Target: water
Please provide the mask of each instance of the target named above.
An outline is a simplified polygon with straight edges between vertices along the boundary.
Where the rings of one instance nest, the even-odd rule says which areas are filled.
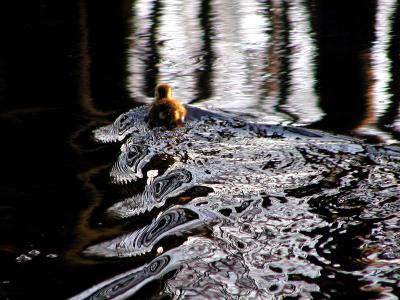
[[[6,299],[65,299],[95,286],[92,291],[127,293],[138,299],[176,295],[205,298],[225,297],[264,298],[295,296],[322,298],[351,296],[359,299],[394,298],[398,293],[398,163],[396,151],[330,135],[308,136],[305,131],[288,132],[279,127],[267,127],[255,132],[241,123],[204,124],[193,131],[176,136],[157,131],[152,135],[141,132],[133,140],[120,143],[100,144],[92,139],[92,131],[110,123],[122,113],[152,97],[155,84],[160,81],[168,82],[174,87],[174,95],[184,102],[203,107],[212,106],[242,117],[251,123],[298,125],[351,135],[373,143],[399,143],[398,36],[399,4],[395,0],[345,2],[294,1],[130,1],[103,4],[93,1],[30,2],[10,9],[10,18],[4,19],[9,29],[3,38],[3,49],[0,59],[1,134],[3,140],[0,214],[0,296]],[[266,133],[281,130],[275,139],[264,137]],[[147,206],[147,212],[134,208]]]
[[[149,130],[143,117],[149,109],[146,105],[119,116],[113,124],[95,130],[94,137],[100,142],[123,141],[121,152],[110,174],[115,183],[141,186],[140,179],[147,179],[143,190],[108,207],[105,211],[106,218],[115,220],[132,219],[149,216],[158,209],[159,213],[152,221],[121,235],[90,246],[83,251],[84,256],[98,259],[122,258],[162,254],[147,264],[107,280],[80,294],[74,299],[125,298],[134,294],[148,282],[163,278],[170,272],[176,271],[159,292],[159,297],[215,299],[240,297],[268,299],[287,296],[302,297],[324,297],[330,294],[321,290],[315,279],[334,279],[340,274],[357,276],[359,289],[373,297],[379,288],[390,298],[396,286],[399,259],[398,244],[388,235],[372,231],[366,235],[366,227],[382,228],[387,219],[397,231],[399,220],[395,212],[399,193],[400,162],[400,148],[365,145],[354,139],[288,126],[267,125],[247,122],[190,107],[185,127],[166,132],[159,128]],[[345,236],[355,240],[346,252],[349,257],[332,259]],[[169,157],[169,167],[164,171],[155,164],[148,168],[157,156]],[[170,242],[177,237],[183,237],[183,241]]]

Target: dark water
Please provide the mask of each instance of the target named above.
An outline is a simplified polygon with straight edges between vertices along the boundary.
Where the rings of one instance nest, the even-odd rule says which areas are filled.
[[[299,125],[358,136],[372,143],[399,143],[400,5],[398,1],[340,1],[126,1],[103,3],[99,1],[32,1],[7,5],[0,57],[0,118],[2,142],[0,195],[0,299],[66,299],[118,274],[150,264],[164,266],[163,261],[182,262],[185,258],[181,253],[202,252],[196,241],[181,249],[188,235],[169,238],[163,245],[164,249],[179,252],[175,255],[166,254],[157,258],[154,251],[142,256],[103,259],[81,254],[87,247],[131,232],[150,223],[160,211],[122,221],[106,218],[105,211],[121,200],[141,192],[145,181],[130,185],[112,184],[109,174],[120,151],[120,145],[104,145],[92,141],[92,130],[110,123],[121,113],[152,97],[155,84],[160,81],[168,82],[174,87],[174,95],[184,102],[204,106],[212,105],[259,122]],[[309,261],[322,269],[309,270],[308,277],[287,269],[288,265],[270,265],[265,281],[290,277],[290,284],[264,287],[270,293],[257,296],[282,297],[300,289],[292,281],[307,283],[307,292],[316,298],[354,297],[360,299],[374,299],[381,296],[394,298],[399,292],[397,223],[385,215],[378,223],[373,208],[374,220],[369,222],[366,212],[357,220],[359,202],[348,196],[345,204],[334,194],[325,194],[309,202],[305,213],[330,224],[310,233],[310,239],[318,242],[307,246],[320,255],[309,255]],[[134,297],[141,299],[157,295],[167,286],[175,292],[174,282],[190,282],[190,272],[184,270],[177,275],[167,268],[161,277],[143,286]],[[235,269],[246,275],[246,263],[237,258],[241,251],[216,263],[215,270]],[[394,192],[386,199],[388,215],[398,213],[398,196]],[[164,212],[167,218],[182,214],[191,225],[199,211]],[[286,205],[276,197],[259,204],[265,208],[271,200],[273,209],[287,209]],[[272,247],[293,250],[272,237],[273,231],[270,237]],[[212,234],[203,228],[189,235],[207,238]],[[289,196],[298,199],[309,196],[307,191],[295,191]],[[382,254],[375,264],[362,261],[366,257],[373,261],[375,252]],[[374,272],[373,284],[359,279]],[[157,166],[168,165],[166,157],[159,157]],[[297,236],[289,235],[287,243],[298,244]],[[251,290],[251,283],[242,281],[243,290]],[[314,262],[315,256],[331,262]],[[251,236],[256,230],[241,228]],[[205,262],[199,259],[197,267],[201,270]],[[352,194],[349,184],[342,192]],[[388,251],[377,251],[383,244]],[[260,221],[261,229],[268,226]]]

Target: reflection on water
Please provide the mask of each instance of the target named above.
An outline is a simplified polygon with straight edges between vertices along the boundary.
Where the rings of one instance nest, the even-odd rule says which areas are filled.
[[[318,282],[323,278],[335,279],[339,275],[357,276],[359,283],[351,287],[371,295],[379,291],[392,297],[394,273],[399,270],[399,248],[394,239],[382,238],[382,234],[392,235],[400,220],[395,212],[399,204],[400,148],[365,145],[352,139],[294,127],[248,123],[235,119],[201,110],[203,118],[197,119],[192,116],[200,109],[189,106],[186,127],[165,132],[159,128],[149,129],[143,119],[132,120],[131,127],[144,129],[132,132],[121,149],[122,153],[129,151],[133,141],[142,140],[147,151],[142,152],[168,155],[174,158],[167,170],[156,177],[160,169],[149,171],[147,182],[142,192],[111,206],[106,211],[118,219],[148,215],[158,207],[162,212],[148,224],[120,236],[90,246],[82,252],[88,257],[117,258],[154,254],[158,245],[168,251],[147,265],[111,278],[77,295],[75,299],[85,299],[90,295],[106,295],[112,298],[122,294],[126,297],[137,292],[144,282],[159,279],[172,269],[176,271],[165,282],[158,296],[183,297],[205,299],[241,297],[266,299],[285,296],[308,297],[322,297],[328,292],[321,292]],[[114,137],[121,137],[115,130],[120,128],[120,116],[114,123],[96,130],[94,135],[99,141],[108,142]],[[118,164],[121,178],[129,178],[124,173],[145,174],[137,169],[125,168],[132,161],[120,154]],[[206,256],[187,246],[193,242],[207,240],[212,246]],[[196,184],[208,188],[208,194],[188,193]],[[146,105],[123,114],[129,118],[141,111],[144,115],[149,109]],[[148,274],[149,267],[161,260],[167,262],[154,273]],[[149,159],[140,155],[132,155],[135,161]],[[388,228],[386,232],[376,232],[372,228]],[[394,226],[393,230],[386,227],[387,219]],[[147,164],[133,162],[144,170]],[[183,237],[183,241],[167,241]],[[148,134],[156,138],[145,138]],[[123,127],[124,132],[132,131]]]
[[[149,211],[155,207],[163,206],[168,197],[172,197],[180,195],[195,183],[191,172],[184,169],[175,169],[160,177],[158,177],[153,181],[146,185],[145,191],[141,195],[137,195],[115,204],[108,210],[111,215],[121,217],[128,217]]]
[[[160,256],[154,259],[147,264],[114,277],[97,285],[75,297],[71,298],[71,300],[86,299],[126,299],[130,296],[134,295],[138,290],[150,282],[161,278],[170,272],[179,268],[187,261],[193,259],[201,259],[217,252],[211,241],[196,238],[192,239],[190,238],[182,247]]]
[[[360,298],[392,297],[399,292],[398,148],[376,147],[347,138],[290,126],[260,124],[290,124],[355,135],[370,142],[397,143],[400,139],[399,103],[400,3],[394,0],[321,1],[317,0],[248,0],[244,1],[212,0],[130,0],[102,3],[93,0],[52,2],[40,0],[10,5],[10,18],[5,18],[7,32],[3,38],[0,56],[0,130],[4,144],[1,164],[4,177],[0,185],[0,265],[0,298],[66,298],[84,291],[80,298],[127,297],[134,294],[139,298],[162,297],[214,298],[218,297],[269,298],[292,295],[321,298],[354,296]],[[146,107],[120,115],[152,97],[155,84],[161,80],[171,84],[176,98],[201,108],[212,106],[219,108],[216,114],[192,106],[186,129],[169,132],[157,129],[149,131],[144,122]],[[96,128],[95,138],[108,144],[94,143],[91,137]],[[165,252],[156,258],[158,246]],[[233,115],[244,117],[248,122],[235,119]]]

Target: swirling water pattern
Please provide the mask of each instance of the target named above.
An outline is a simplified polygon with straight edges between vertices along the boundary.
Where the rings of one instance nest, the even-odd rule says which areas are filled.
[[[134,256],[150,252],[155,244],[160,241],[163,237],[191,229],[206,223],[208,220],[212,220],[218,217],[218,214],[210,212],[206,212],[201,208],[190,206],[185,206],[181,207],[173,207],[162,213],[148,225],[141,228],[133,232],[99,244],[92,246],[85,250],[85,255],[95,255],[103,257],[125,257]]]
[[[181,267],[189,261],[203,259],[207,260],[212,259],[213,255],[220,255],[220,251],[212,241],[199,237],[190,238],[179,247],[168,252],[154,259],[147,264],[116,276],[98,284],[74,297],[70,300],[89,299],[126,299],[135,293],[146,284],[153,280],[161,278],[166,274]]]
[[[110,174],[116,182],[131,184],[145,175],[144,171],[152,159],[158,155],[169,156],[173,161],[162,175],[148,179],[143,191],[111,206],[107,211],[110,216],[119,219],[151,213],[153,209],[161,209],[159,215],[147,224],[123,235],[91,246],[83,254],[93,257],[131,257],[146,253],[151,253],[169,237],[184,236],[187,241],[171,249],[144,266],[112,278],[80,294],[75,299],[103,298],[124,299],[135,293],[149,281],[162,278],[168,272],[175,269],[175,274],[166,281],[158,296],[169,296],[173,298],[208,299],[222,298],[269,299],[291,296],[307,298],[315,296],[327,297],[319,292],[323,281],[338,277],[357,278],[358,288],[367,293],[379,293],[390,298],[398,283],[400,249],[396,232],[400,223],[399,217],[393,213],[399,205],[400,152],[398,148],[367,145],[351,138],[331,135],[302,128],[250,123],[234,118],[189,107],[191,115],[183,128],[165,132],[160,127],[149,131],[145,122],[146,106],[124,114],[112,124],[95,131],[95,138],[101,142],[123,141],[120,156]],[[206,194],[193,193],[193,189],[200,186],[208,189]],[[349,241],[341,237],[349,234],[353,237]],[[182,200],[187,203],[176,205]]]

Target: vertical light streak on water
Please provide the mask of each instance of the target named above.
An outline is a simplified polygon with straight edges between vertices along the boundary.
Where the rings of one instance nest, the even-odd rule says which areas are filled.
[[[261,3],[260,1],[255,1],[251,4],[240,2],[240,15],[242,15],[240,26],[240,35],[241,49],[245,55],[244,57],[246,65],[246,73],[245,84],[243,92],[250,95],[254,95],[254,100],[262,98],[263,78],[265,78],[265,65],[267,60],[266,53],[267,44],[269,38],[266,32],[270,26],[267,22],[264,11],[265,9],[265,3]]]
[[[396,2],[395,0],[379,0],[377,10],[375,24],[375,32],[376,38],[371,49],[371,67],[373,79],[372,95],[371,99],[373,108],[370,112],[371,116],[371,121],[363,127],[357,129],[359,133],[364,132],[368,134],[376,135],[382,138],[388,143],[395,143],[396,141],[387,133],[377,128],[376,124],[378,119],[384,115],[389,106],[392,95],[389,90],[389,83],[391,79],[390,68],[390,60],[388,50],[390,42],[392,23],[392,16],[395,8]]]
[[[154,1],[144,0],[138,0],[133,7],[133,27],[130,41],[129,58],[128,62],[130,75],[128,81],[128,87],[132,96],[136,97],[147,96],[143,94],[145,84],[145,65],[144,61],[148,51],[147,46],[150,36],[149,29],[152,22],[151,10]]]
[[[399,34],[397,33],[391,33],[393,34],[392,39],[392,43],[391,48],[398,49],[394,51],[394,61],[392,61],[392,69],[394,69],[394,72],[399,72],[400,70],[396,69],[395,65],[397,67],[400,59],[400,54],[398,50],[399,45],[399,38],[398,40]],[[400,3],[395,3],[393,4],[394,6],[392,16],[393,19],[391,20],[392,24],[391,28],[396,28],[396,24],[400,23],[399,22],[400,7]],[[396,117],[394,122],[393,123],[393,128],[396,133],[400,133],[400,107],[398,106],[396,111],[397,117]],[[398,86],[399,80],[398,81],[399,76],[397,76],[392,83],[392,87],[393,91],[394,94],[392,100],[394,104],[396,101],[395,99],[399,97],[399,92],[398,88],[397,91],[395,86],[399,87]],[[398,134],[397,137],[397,141],[396,141],[398,144]],[[397,56],[397,61],[396,58],[396,54]]]
[[[289,34],[290,46],[292,50],[290,62],[291,83],[289,87],[288,107],[286,109],[299,117],[299,123],[306,124],[319,120],[323,115],[323,111],[319,108],[317,96],[314,89],[315,79],[315,66],[316,48],[310,23],[311,17],[307,8],[304,0],[296,0],[289,3],[289,20],[291,24]]]
[[[202,40],[199,17],[199,1],[168,0],[163,2],[163,13],[161,19],[161,25],[159,29],[160,59],[159,69],[160,73],[159,82],[168,82],[174,89],[174,96],[184,102],[188,102],[194,98],[196,93],[196,82],[195,73],[196,69],[200,67]]]
[[[374,113],[375,113],[374,120],[383,115],[388,106],[391,95],[388,89],[388,85],[391,78],[390,69],[390,61],[388,55],[388,50],[390,39],[391,23],[391,16],[393,12],[396,0],[379,0],[378,4],[376,20],[376,27],[375,29],[376,39],[371,50],[372,55],[372,70],[375,82],[373,91]]]
[[[265,52],[267,40],[267,36],[265,33],[267,25],[266,21],[261,12],[265,5],[256,1],[232,1],[224,0],[214,4],[213,11],[215,11],[215,16],[214,21],[216,38],[214,42],[216,58],[214,72],[215,70],[215,79],[213,83],[214,96],[212,105],[222,104],[226,109],[233,110],[240,110],[244,108],[248,111],[250,107],[255,106],[264,74],[263,65],[265,62]]]

